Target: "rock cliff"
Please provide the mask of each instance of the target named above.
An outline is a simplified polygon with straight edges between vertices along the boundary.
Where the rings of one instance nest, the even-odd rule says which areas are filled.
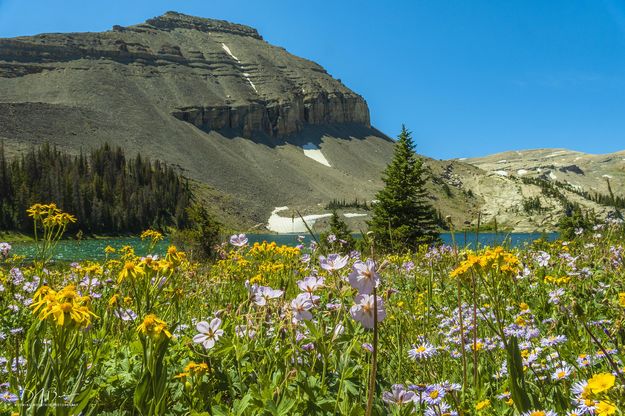
[[[179,87],[176,96],[162,96],[173,116],[204,130],[225,130],[246,136],[261,133],[278,139],[302,131],[305,125],[322,125],[332,123],[357,123],[369,127],[369,110],[363,98],[350,90],[315,63],[295,57],[281,48],[270,45],[253,28],[218,20],[200,18],[171,12],[138,25],[127,27],[116,26],[110,31],[102,33],[49,34],[0,40],[0,78],[20,78],[28,75],[59,71],[79,73],[86,70],[96,71],[113,66],[115,70],[129,77],[166,78]]]
[[[138,153],[176,165],[213,203],[236,223],[251,225],[265,223],[275,207],[286,205],[299,209],[316,208],[335,198],[372,199],[380,184],[380,173],[392,155],[392,141],[370,126],[369,110],[364,99],[331,76],[319,65],[266,42],[255,29],[238,24],[169,12],[144,23],[126,27],[118,26],[102,33],[51,33],[0,40],[0,138],[9,154],[16,154],[32,145],[46,141],[75,153],[106,142],[124,147],[128,154]]]

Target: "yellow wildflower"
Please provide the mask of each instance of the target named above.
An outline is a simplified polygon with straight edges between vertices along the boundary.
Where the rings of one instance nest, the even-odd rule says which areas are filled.
[[[491,403],[490,400],[486,399],[477,403],[475,407],[477,411],[480,411],[490,406]]]
[[[597,415],[602,416],[606,416],[613,415],[616,413],[617,409],[613,404],[607,401],[606,401],[601,400],[596,406]]]
[[[169,331],[166,322],[160,319],[154,314],[150,314],[145,317],[143,321],[137,328],[137,332],[145,336],[147,336],[153,339],[159,339],[163,337],[171,338],[172,335]]]
[[[592,393],[596,394],[604,392],[610,390],[614,386],[615,380],[615,376],[610,373],[601,373],[594,376],[588,380],[588,387]]]
[[[50,318],[59,326],[68,326],[72,324],[79,326],[89,326],[91,323],[91,318],[96,316],[88,307],[91,300],[89,296],[78,296],[74,285],[69,285],[57,292],[47,286],[43,286],[36,292],[30,307],[33,308],[33,314],[37,314],[40,320],[44,320]]]
[[[121,283],[125,279],[129,277],[134,279],[138,276],[141,276],[145,274],[145,271],[138,265],[130,261],[126,261],[124,266],[120,272],[118,279],[118,283]]]

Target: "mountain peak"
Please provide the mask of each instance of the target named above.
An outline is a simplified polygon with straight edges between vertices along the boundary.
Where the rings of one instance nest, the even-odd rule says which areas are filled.
[[[164,31],[171,31],[177,29],[197,30],[203,32],[219,32],[250,37],[262,40],[257,30],[251,27],[222,20],[199,17],[185,14],[174,11],[169,11],[164,14],[147,20],[144,24],[136,25],[135,28],[141,28],[150,27]],[[122,30],[126,28],[120,26],[114,26],[114,30]]]

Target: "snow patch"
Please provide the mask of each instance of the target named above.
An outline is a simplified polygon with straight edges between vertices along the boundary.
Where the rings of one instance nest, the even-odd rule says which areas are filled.
[[[318,146],[310,142],[302,146],[303,152],[304,150],[304,155],[314,160],[319,163],[328,167],[331,167],[330,163],[329,163]]]
[[[258,93],[258,92],[254,84],[251,80],[250,78],[250,74],[248,73],[243,73],[243,75],[246,79],[250,85],[254,90],[254,91]]]
[[[363,213],[344,213],[343,216],[347,218],[360,217],[366,216],[369,214]]]
[[[226,53],[240,65],[241,63],[239,59],[234,55],[228,46],[224,43],[222,43],[222,47]],[[242,75],[254,90],[257,94],[258,93],[257,89],[252,81],[251,81],[249,73],[243,73]]]
[[[502,159],[504,160],[500,160],[495,163],[507,163],[507,159]]]
[[[601,176],[604,178],[612,179],[613,177],[611,175],[605,174]]]
[[[567,153],[567,151],[558,151],[551,154],[544,156],[544,158],[548,158],[555,157],[564,153]]]
[[[503,170],[497,170],[499,171],[495,171],[494,173],[501,176],[508,176],[508,172]]]
[[[234,59],[237,63],[240,63],[240,61],[231,51],[228,46],[224,43],[222,43],[222,47],[228,55]]]
[[[528,172],[528,170],[524,169],[521,169],[517,170],[517,175],[522,176],[527,174]]]
[[[463,161],[468,159],[465,157],[461,158],[459,158],[456,160]]]
[[[549,175],[550,179],[555,180],[557,180],[557,176],[552,172],[550,172]]]
[[[319,214],[303,216],[303,220],[299,216],[283,217],[278,214],[280,212],[289,209],[285,206],[283,207],[277,207],[273,210],[269,219],[267,227],[270,231],[278,233],[302,233],[307,231],[305,223],[312,228],[317,220],[323,218],[329,217],[333,214]]]

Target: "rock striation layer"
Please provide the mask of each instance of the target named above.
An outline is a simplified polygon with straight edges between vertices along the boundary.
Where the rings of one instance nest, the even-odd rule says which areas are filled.
[[[101,33],[45,34],[34,36],[0,40],[0,78],[21,78],[28,75],[59,71],[79,73],[86,70],[97,71],[111,68],[127,76],[166,80],[174,90],[162,97],[173,116],[204,130],[229,130],[244,136],[250,136],[258,133],[280,138],[299,132],[307,125],[322,125],[330,123],[357,123],[369,127],[369,111],[365,100],[332,77],[319,65],[292,55],[282,48],[270,45],[252,28],[219,20],[201,18],[169,12],[164,15],[130,27],[115,26],[112,31]]]

